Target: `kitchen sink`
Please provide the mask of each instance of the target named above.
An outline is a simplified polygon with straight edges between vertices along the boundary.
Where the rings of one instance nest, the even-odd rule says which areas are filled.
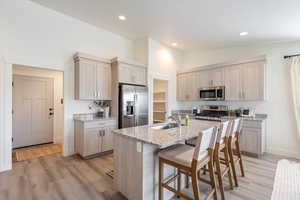
[[[155,130],[163,130],[167,129],[176,128],[178,127],[178,124],[174,123],[166,123],[168,124],[163,124],[155,126],[150,127]]]

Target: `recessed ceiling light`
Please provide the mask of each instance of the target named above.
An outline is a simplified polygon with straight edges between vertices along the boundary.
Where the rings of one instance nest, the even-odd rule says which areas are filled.
[[[174,46],[177,46],[177,43],[173,42],[172,45],[172,46],[176,47]]]
[[[121,15],[117,18],[120,18],[118,19],[123,21],[126,20],[126,17],[122,15]]]
[[[242,32],[241,31],[240,36],[244,36],[248,35],[248,32]]]

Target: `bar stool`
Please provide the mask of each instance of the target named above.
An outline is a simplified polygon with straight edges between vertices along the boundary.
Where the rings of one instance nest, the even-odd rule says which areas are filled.
[[[231,171],[229,155],[228,150],[228,137],[226,137],[226,134],[231,130],[231,126],[232,122],[231,121],[227,121],[221,123],[219,131],[218,131],[216,144],[214,152],[214,164],[216,168],[215,174],[216,173],[217,174],[219,185],[221,196],[223,200],[225,199],[225,195],[223,182],[223,178],[227,175],[228,175],[228,177],[231,189],[233,189],[233,184]],[[219,157],[222,151],[224,154],[224,158]],[[225,167],[221,169],[221,165],[222,163]]]
[[[216,184],[215,183],[213,163],[213,151],[216,141],[217,127],[214,127],[201,132],[200,132],[196,143],[196,147],[191,146],[182,144],[178,145],[174,148],[164,150],[159,153],[159,200],[163,200],[164,196],[164,189],[171,191],[176,194],[176,195],[185,199],[192,200],[192,199],[199,200],[200,198],[200,194],[198,184],[198,179],[210,185],[211,186],[211,190],[207,195],[205,199],[208,199],[214,196],[214,199],[217,199]],[[192,179],[192,183],[194,198],[182,193],[180,183],[180,177],[182,172],[191,177]],[[177,174],[166,181],[164,181],[164,164],[166,164],[177,168]],[[198,176],[198,172],[204,165],[208,165],[209,168],[210,180],[203,179]],[[176,189],[168,185],[168,184],[177,179],[178,183]]]
[[[240,149],[240,143],[239,141],[242,128],[242,119],[240,118],[238,118],[233,121],[231,130],[229,133],[228,145],[228,149],[230,160],[230,162],[233,174],[235,185],[237,187],[238,187],[238,183],[236,170],[235,166],[238,162],[239,163],[242,177],[244,177],[245,176],[244,169],[241,152]],[[235,148],[235,150],[232,149]]]

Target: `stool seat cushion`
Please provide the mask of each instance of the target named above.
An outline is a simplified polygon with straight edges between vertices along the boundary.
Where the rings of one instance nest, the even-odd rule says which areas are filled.
[[[187,167],[191,167],[192,162],[193,158],[194,150],[195,148],[191,146],[183,144],[180,144],[173,147],[163,150],[159,152],[159,157],[176,163]],[[198,162],[200,162],[205,159],[208,158],[208,152],[206,151],[200,154]]]

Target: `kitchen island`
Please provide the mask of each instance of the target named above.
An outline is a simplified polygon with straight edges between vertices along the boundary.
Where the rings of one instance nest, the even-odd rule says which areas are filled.
[[[165,124],[150,125],[114,130],[114,183],[115,189],[123,194],[127,198],[131,200],[158,200],[158,154],[161,149],[167,148],[197,137],[200,132],[215,126],[219,126],[219,122],[198,120],[191,120],[189,126],[183,126],[175,128],[166,128]],[[165,166],[165,178],[175,173],[175,170],[169,166]],[[173,197],[174,194],[165,190],[165,199],[169,199]]]

